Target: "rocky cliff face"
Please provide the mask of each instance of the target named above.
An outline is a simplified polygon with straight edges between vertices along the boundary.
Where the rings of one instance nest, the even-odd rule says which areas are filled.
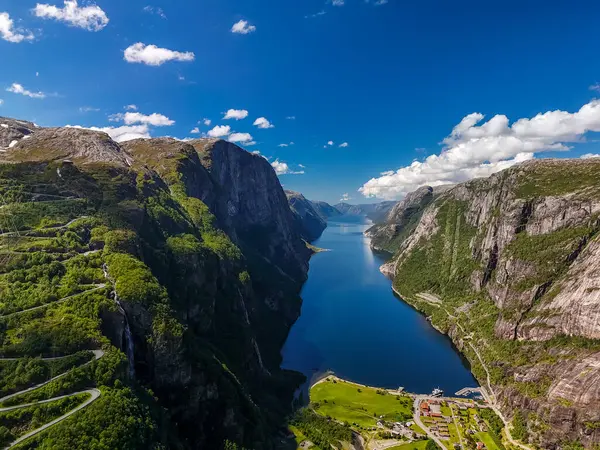
[[[314,208],[312,202],[308,201],[303,195],[297,192],[289,191],[285,191],[289,203],[298,223],[298,227],[303,230],[303,236],[306,241],[311,242],[319,238],[327,226],[326,220],[321,217]]]
[[[343,214],[334,207],[327,203],[323,201],[311,201],[313,208],[322,219],[326,221],[330,218],[337,217]]]
[[[106,275],[115,286],[111,299],[119,295],[122,311],[101,310],[97,319],[103,334],[115,347],[125,351],[125,316],[132,329],[136,381],[153,391],[170,424],[163,429],[174,430],[174,440],[183,448],[219,448],[227,439],[251,448],[271,448],[271,437],[285,415],[299,376],[279,369],[280,351],[289,329],[300,313],[299,290],[307,275],[310,253],[277,176],[268,162],[229,143],[216,140],[198,140],[187,143],[171,139],[136,140],[119,145],[103,133],[71,128],[45,129],[23,122],[0,118],[0,146],[11,140],[0,153],[1,190],[8,190],[7,210],[14,210],[16,223],[39,220],[39,224],[53,223],[52,213],[60,215],[59,228],[43,231],[46,235],[62,231],[61,221],[86,220],[94,227],[83,236],[91,242],[82,247],[80,258],[100,258]],[[13,206],[14,199],[26,199],[26,207]]]
[[[371,239],[371,246],[374,250],[381,251],[386,251],[393,254],[398,249],[398,245],[414,230],[425,208],[434,199],[434,192],[433,188],[427,186],[421,188],[414,192],[410,193],[401,201],[395,204],[389,212],[386,218],[385,222],[377,224],[370,228],[366,233]]]
[[[397,242],[397,255],[381,269],[394,278],[395,287],[414,304],[432,315],[435,323],[449,332],[457,343],[465,348],[481,381],[485,380],[484,373],[478,371],[476,355],[469,355],[466,338],[456,326],[457,322],[468,331],[491,369],[493,384],[501,396],[505,412],[511,417],[518,408],[526,411],[529,439],[547,448],[556,448],[568,441],[578,441],[589,447],[600,441],[600,389],[600,352],[600,284],[598,258],[600,254],[600,160],[542,160],[525,163],[492,176],[459,185],[438,196],[425,208],[413,230]],[[422,189],[413,194],[395,209],[402,221],[414,199],[427,198],[427,191]],[[426,292],[441,296],[445,308],[435,308],[420,301],[415,294]],[[382,241],[389,242],[396,229],[381,227],[375,231],[384,235]]]
[[[366,216],[375,222],[382,221],[397,202],[393,201],[380,202],[382,203],[353,205],[346,203],[340,203],[333,206],[344,215],[354,215],[358,216],[362,215]]]

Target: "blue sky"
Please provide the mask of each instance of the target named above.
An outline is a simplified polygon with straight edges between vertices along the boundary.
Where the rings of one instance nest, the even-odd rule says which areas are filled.
[[[345,194],[355,202],[376,201],[365,197],[398,198],[421,184],[441,184],[486,175],[519,161],[536,157],[573,157],[600,153],[594,134],[600,130],[600,106],[593,101],[600,93],[597,23],[600,6],[591,2],[509,1],[487,6],[484,2],[423,1],[419,2],[347,0],[268,1],[264,0],[141,1],[103,0],[65,4],[60,0],[2,0],[0,4],[0,115],[31,120],[43,126],[132,127],[112,134],[197,137],[212,130],[232,133],[248,151],[258,151],[275,163],[285,187],[303,192],[309,198],[337,202]],[[248,111],[244,119],[223,119],[228,110]],[[273,128],[259,128],[254,122],[264,117]],[[514,127],[515,121],[534,118]],[[480,126],[500,114],[489,126]]]

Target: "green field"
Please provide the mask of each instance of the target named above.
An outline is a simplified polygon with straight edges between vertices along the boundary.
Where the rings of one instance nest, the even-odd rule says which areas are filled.
[[[475,440],[483,442],[488,450],[500,450],[500,449],[496,444],[492,438],[488,433],[487,433],[480,432],[475,434]]]
[[[387,449],[388,450],[425,450],[428,441],[426,440],[422,440],[424,441],[418,441],[411,443],[404,444],[392,447]]]
[[[310,393],[311,404],[318,413],[325,416],[330,416],[342,422],[355,423],[364,427],[370,427],[375,426],[379,417],[383,416],[386,421],[406,421],[412,419],[412,398],[404,396],[397,396],[389,394],[384,391],[371,388],[360,387],[351,383],[340,381],[324,381],[311,388]]]

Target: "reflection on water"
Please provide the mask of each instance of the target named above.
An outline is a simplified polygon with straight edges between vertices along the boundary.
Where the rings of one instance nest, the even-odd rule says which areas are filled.
[[[310,379],[315,375],[330,370],[340,376],[360,383],[391,388],[402,386],[413,392],[426,393],[439,386],[447,392],[453,393],[466,386],[477,386],[476,382],[449,340],[432,328],[423,316],[393,295],[390,282],[380,273],[379,266],[385,261],[370,250],[368,239],[362,234],[370,225],[358,217],[352,222],[333,222],[314,245],[331,250],[313,256],[308,280],[302,292],[303,302],[302,315],[291,331],[283,351],[283,367],[300,371]]]

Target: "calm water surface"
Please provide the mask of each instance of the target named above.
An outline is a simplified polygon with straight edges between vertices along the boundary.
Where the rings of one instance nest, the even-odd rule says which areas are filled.
[[[300,371],[310,379],[329,370],[344,378],[367,385],[391,388],[402,386],[410,392],[429,393],[433,388],[440,387],[449,395],[466,386],[478,386],[465,363],[448,338],[435,330],[424,317],[408,305],[395,297],[391,289],[391,282],[379,272],[379,266],[385,261],[370,250],[369,240],[362,235],[369,226],[363,218],[354,218],[344,222],[331,222],[315,246],[332,250],[312,257],[308,280],[302,292],[303,304],[301,316],[292,329],[283,351],[283,367]]]

